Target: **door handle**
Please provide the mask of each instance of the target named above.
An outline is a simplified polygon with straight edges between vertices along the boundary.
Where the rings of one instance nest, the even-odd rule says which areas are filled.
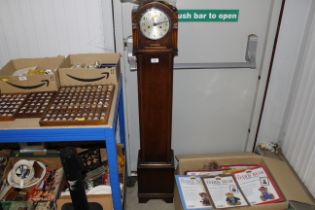
[[[232,62],[212,63],[175,63],[174,65],[174,69],[178,70],[191,69],[220,69],[239,68],[243,68],[256,69],[256,55],[257,51],[258,39],[257,35],[253,34],[252,34],[248,36],[248,38],[246,51],[245,58],[245,62]]]
[[[243,68],[256,69],[256,59],[258,40],[258,36],[254,34],[252,34],[248,36],[247,44],[245,56],[245,61],[243,62],[229,62],[207,63],[175,63],[174,66],[174,70],[196,69],[222,69],[239,68]],[[135,71],[137,70],[136,63],[136,58],[132,53],[132,36],[130,36],[125,39],[125,45],[127,49],[128,57],[128,61],[130,65],[130,69],[131,71]]]
[[[124,45],[127,52],[127,57],[131,72],[132,71],[136,71],[137,69],[137,65],[136,58],[133,54],[133,39],[131,34],[129,37],[128,35],[128,37],[124,39]]]

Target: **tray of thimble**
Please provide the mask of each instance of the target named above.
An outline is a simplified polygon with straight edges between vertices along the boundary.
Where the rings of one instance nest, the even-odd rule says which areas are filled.
[[[24,102],[19,109],[16,114],[16,118],[40,118],[45,112],[48,108],[50,102],[56,92],[37,92],[35,93],[30,93]]]
[[[27,98],[27,94],[1,94],[0,97],[0,121],[7,121],[14,120],[17,112],[26,99]]]
[[[113,99],[114,92],[115,86],[111,84],[106,85],[98,85],[76,86],[69,86],[61,87],[50,103],[49,107],[45,113],[40,120],[40,126],[52,126],[75,125],[103,125],[108,123],[108,119]]]

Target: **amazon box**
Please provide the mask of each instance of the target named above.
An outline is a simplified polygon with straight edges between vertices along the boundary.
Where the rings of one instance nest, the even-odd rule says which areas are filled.
[[[96,54],[77,54],[69,55],[61,66],[59,72],[60,82],[61,86],[87,85],[94,85],[113,84],[117,83],[120,72],[119,65],[120,55],[111,53],[98,53]]]
[[[230,153],[228,154],[200,155],[179,155],[175,158],[178,160],[178,166],[176,171],[178,175],[184,175],[188,171],[201,170],[212,161],[216,162],[220,165],[226,164],[230,165],[241,164],[246,164],[251,165],[256,164],[265,165],[274,180],[282,193],[286,201],[279,202],[246,207],[238,207],[232,209],[253,210],[288,210],[288,200],[293,200],[305,203],[314,205],[314,201],[312,197],[309,193],[305,188],[286,161],[271,157],[260,156],[252,153]],[[177,187],[175,187],[174,200],[175,210],[182,210],[184,209],[179,195]]]
[[[0,74],[0,93],[21,93],[38,92],[53,91],[57,91],[59,87],[59,81],[57,71],[59,67],[65,60],[64,56],[59,56],[55,57],[35,58],[14,59],[10,61],[1,69]]]

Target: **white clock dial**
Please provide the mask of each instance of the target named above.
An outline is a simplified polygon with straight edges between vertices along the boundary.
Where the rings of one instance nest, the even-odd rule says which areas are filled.
[[[147,38],[152,40],[156,40],[160,39],[166,35],[169,30],[170,26],[170,21],[168,16],[162,11],[158,9],[154,8],[147,10],[141,17],[139,24],[140,24],[140,29],[143,35]]]

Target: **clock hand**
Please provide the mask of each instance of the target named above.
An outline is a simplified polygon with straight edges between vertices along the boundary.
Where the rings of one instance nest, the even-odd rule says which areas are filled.
[[[168,22],[166,19],[165,21],[155,22],[154,21],[153,26],[155,26]]]

